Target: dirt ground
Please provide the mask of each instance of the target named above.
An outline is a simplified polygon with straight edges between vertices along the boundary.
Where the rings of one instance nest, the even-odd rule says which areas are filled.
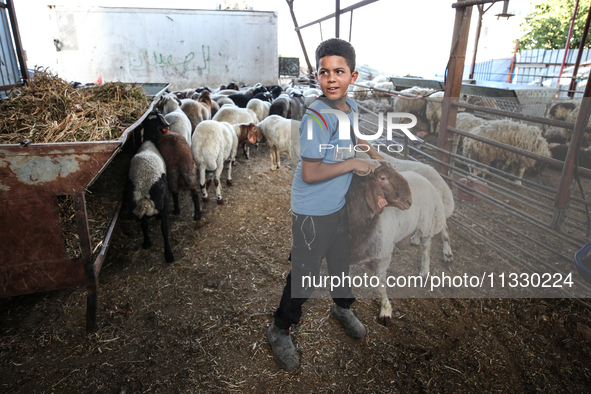
[[[369,331],[363,342],[349,338],[337,321],[330,317],[331,300],[320,298],[307,301],[302,322],[291,331],[302,362],[300,370],[286,373],[276,365],[265,336],[289,269],[290,225],[289,205],[292,170],[287,164],[272,173],[268,149],[263,146],[247,162],[241,155],[234,171],[234,186],[221,190],[227,204],[206,203],[202,222],[193,222],[189,193],[183,193],[181,215],[170,218],[171,240],[176,262],[165,264],[159,222],[151,221],[153,248],[143,251],[140,225],[123,209],[113,237],[113,243],[99,277],[98,330],[93,334],[85,335],[85,289],[81,288],[0,299],[0,393],[202,393],[221,392],[268,393],[282,392],[456,393],[492,392],[511,393],[584,393],[591,387],[591,312],[570,299],[399,299],[390,291],[395,316],[387,328],[378,323],[378,298],[361,298],[352,306]],[[477,242],[461,237],[452,223],[450,228],[455,264],[485,263],[502,258]],[[419,252],[415,246],[395,253],[393,259],[418,271]],[[432,253],[432,269],[442,269],[442,253]],[[441,250],[441,241],[436,238],[431,250]]]

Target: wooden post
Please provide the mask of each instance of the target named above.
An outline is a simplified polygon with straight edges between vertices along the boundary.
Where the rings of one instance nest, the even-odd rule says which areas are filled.
[[[452,47],[448,63],[444,97],[442,105],[442,112],[438,138],[438,147],[448,152],[452,149],[453,134],[446,129],[449,127],[455,127],[456,121],[457,108],[452,105],[452,101],[458,101],[461,93],[463,74],[467,44],[468,40],[472,7],[462,7],[462,0],[456,3],[456,15],[452,40]],[[440,151],[437,154],[437,158],[444,163],[450,164],[451,155]],[[448,175],[449,171],[449,166],[441,163],[437,163],[435,168],[442,174]]]
[[[579,139],[583,138],[584,130],[589,120],[591,105],[591,74],[588,79],[583,98],[580,106],[579,113],[576,120],[568,151],[565,160],[554,203],[555,211],[551,223],[551,227],[555,230],[561,230],[564,224],[569,203],[569,201],[572,196],[574,189],[573,175],[575,155],[578,148]]]
[[[483,5],[477,5],[477,6],[479,13],[479,18],[477,24],[476,31],[476,35],[474,44],[474,48],[472,61],[471,68],[469,76],[469,79],[474,79],[474,75],[477,53],[478,45],[481,31],[483,15],[484,15]]]

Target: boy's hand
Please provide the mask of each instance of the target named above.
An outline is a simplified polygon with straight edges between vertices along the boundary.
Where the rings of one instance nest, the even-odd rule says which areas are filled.
[[[380,166],[381,162],[377,160],[369,159],[352,159],[360,162],[355,164],[355,168],[353,171],[356,175],[361,176],[367,176]]]

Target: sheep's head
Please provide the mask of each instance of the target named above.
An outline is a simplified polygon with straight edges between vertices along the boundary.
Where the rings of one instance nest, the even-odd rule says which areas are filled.
[[[395,207],[402,210],[410,208],[412,201],[412,196],[410,188],[405,178],[397,172],[391,164],[384,160],[380,160],[381,164],[374,172],[367,176],[365,195],[366,201],[375,214],[381,214],[384,207]]]
[[[253,123],[249,123],[251,124],[246,124],[240,125],[240,132],[241,130],[239,141],[240,144],[247,141],[252,144],[255,144],[262,141],[263,137],[262,133],[258,127]]]
[[[170,125],[162,114],[157,110],[152,110],[141,124],[144,130],[144,141],[149,140],[156,144],[158,140],[161,135],[169,132],[168,128]]]
[[[210,107],[212,106],[212,103],[209,91],[205,90],[203,90],[200,94],[197,100],[198,101],[203,103]]]

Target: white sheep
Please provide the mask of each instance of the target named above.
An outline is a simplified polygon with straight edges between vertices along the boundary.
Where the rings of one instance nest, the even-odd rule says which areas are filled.
[[[286,119],[278,115],[271,115],[257,125],[265,139],[267,146],[269,146],[271,157],[271,170],[274,171],[280,167],[280,152],[289,154],[291,159],[292,163],[299,159],[299,138],[297,143],[292,142],[294,134],[299,137],[299,131],[300,121]]]
[[[441,119],[442,105],[443,98],[445,92],[442,91],[434,93],[429,96],[431,98],[438,99],[438,102],[431,101],[427,101],[425,111],[425,116],[430,126],[430,133],[434,133],[438,132],[439,127]]]
[[[394,90],[394,84],[391,82],[380,82],[378,83],[374,83],[372,87],[372,88],[376,88],[386,90]],[[370,95],[374,98],[390,98],[391,96],[387,93],[376,90],[372,90],[372,95]]]
[[[547,141],[542,136],[540,127],[532,126],[521,123],[508,120],[496,120],[486,122],[472,129],[470,133],[497,141],[547,157],[551,157]],[[468,158],[489,166],[495,163],[501,163],[501,170],[506,171],[511,167],[514,173],[517,177],[522,178],[525,170],[536,165],[536,160],[514,153],[493,146],[470,138],[466,138],[463,144],[463,155]],[[471,172],[477,175],[481,172],[471,167]],[[521,180],[516,180],[515,184],[521,184]]]
[[[302,94],[305,97],[311,96],[315,95],[317,97],[322,95],[322,91],[319,89],[313,88],[309,88],[305,90],[304,90]]]
[[[380,75],[375,77],[370,81],[374,84],[374,85],[380,83],[386,82],[390,82],[390,77],[386,75]]]
[[[372,93],[371,94],[371,89],[374,85],[375,84],[371,81],[361,81],[356,83],[352,90],[352,93],[353,99],[358,100],[364,100],[371,97]]]
[[[245,108],[240,108],[234,105],[223,105],[220,109],[212,119],[219,122],[227,122],[231,124],[235,124],[252,123],[257,124],[259,121],[257,116],[255,112],[249,109]]]
[[[434,93],[435,89],[416,87],[417,86],[402,90],[401,93],[408,93],[416,97],[410,97],[404,96],[398,97],[394,100],[393,109],[394,112],[409,113],[413,114],[418,117],[425,117],[425,113],[427,102],[421,98],[419,98]]]
[[[263,120],[269,115],[269,111],[272,103],[262,100],[253,98],[247,103],[246,108],[252,110],[256,115],[259,121]]]
[[[579,113],[580,108],[580,104],[573,110],[573,111],[569,113],[565,120],[565,122],[576,123]],[[591,146],[591,133],[584,132],[582,146],[583,148]],[[563,133],[566,138],[568,142],[570,142],[574,129],[564,129]],[[591,117],[588,122],[587,127],[591,127]]]
[[[128,207],[141,222],[141,226],[144,238],[143,246],[144,250],[152,246],[149,236],[149,230],[148,217],[160,214],[161,218],[161,228],[164,241],[166,262],[174,262],[174,257],[169,243],[168,234],[169,230],[167,220],[168,187],[164,160],[156,147],[151,141],[144,141],[135,156],[131,159],[129,171],[129,181],[126,188],[126,202]]]
[[[164,116],[169,125],[169,130],[184,136],[190,147],[191,145],[191,138],[193,129],[192,128],[190,119],[188,117],[181,109],[182,102],[174,94],[170,93],[162,96],[156,105],[156,106]]]
[[[238,145],[238,139],[237,134],[233,126],[227,122],[220,122],[213,120],[208,120],[200,123],[196,128],[193,137],[193,145],[192,147],[193,155],[199,169],[200,178],[199,181],[204,201],[209,201],[207,190],[206,171],[213,172],[214,183],[216,190],[216,195],[218,206],[224,203],[221,193],[221,186],[220,177],[225,163],[228,163],[227,170],[227,184],[232,186],[232,178],[231,173],[232,167],[232,163],[235,159]]]
[[[478,126],[490,120],[479,117],[467,112],[457,113],[456,124],[455,128],[467,132],[471,132],[471,130]]]

